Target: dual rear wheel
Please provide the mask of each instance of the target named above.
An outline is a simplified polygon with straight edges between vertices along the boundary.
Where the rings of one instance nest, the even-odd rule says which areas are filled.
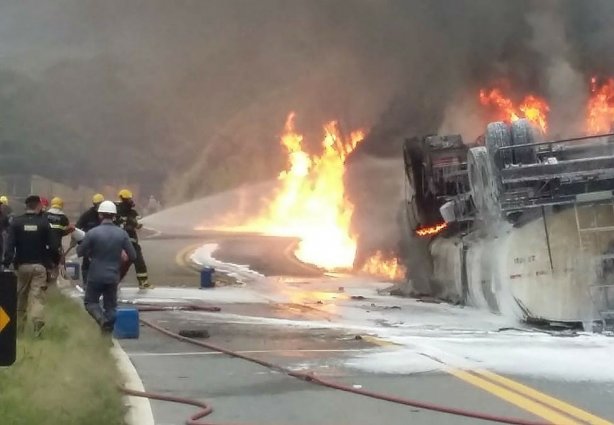
[[[537,141],[538,132],[528,120],[524,119],[516,121],[510,125],[503,122],[495,122],[488,125],[485,134],[485,146],[471,148],[468,155],[468,168],[472,199],[481,219],[487,221],[500,217],[500,195],[503,189],[500,171],[507,167],[517,165],[526,165],[538,162],[535,148],[529,147],[514,149],[501,149],[506,147],[532,144]]]

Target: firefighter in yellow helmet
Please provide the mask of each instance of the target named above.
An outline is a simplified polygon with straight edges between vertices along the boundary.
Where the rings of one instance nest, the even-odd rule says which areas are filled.
[[[12,208],[10,207],[8,197],[4,195],[3,195],[1,196],[0,197],[0,212],[4,217],[8,218],[12,218],[13,214]]]
[[[61,242],[63,237],[71,233],[74,228],[70,226],[70,222],[63,210],[64,206],[64,201],[58,197],[53,197],[50,203],[50,209],[44,213],[46,218],[49,223],[52,232],[59,245],[59,250],[50,253],[51,257],[52,267],[49,271],[49,282],[53,284],[57,279],[60,265],[63,261],[63,250]]]
[[[127,233],[136,251],[137,255],[135,262],[134,260],[135,269],[139,286],[139,289],[147,289],[151,288],[150,282],[149,284],[147,267],[143,255],[142,250],[138,242],[138,235],[136,231],[143,227],[139,222],[140,217],[138,213],[135,209],[132,192],[127,189],[121,189],[118,194],[119,199],[117,206],[116,224],[123,228]]]
[[[6,246],[6,239],[9,226],[12,220],[13,216],[12,208],[8,204],[8,200],[7,196],[3,195],[0,198],[0,255],[3,255],[4,249],[5,244]]]
[[[100,204],[105,200],[104,195],[98,193],[92,196],[92,207],[83,212],[76,223],[76,227],[86,233],[92,229],[98,226],[101,222],[100,216],[98,210]],[[84,255],[82,262],[81,271],[84,290],[87,283],[87,279],[90,263],[89,257]]]

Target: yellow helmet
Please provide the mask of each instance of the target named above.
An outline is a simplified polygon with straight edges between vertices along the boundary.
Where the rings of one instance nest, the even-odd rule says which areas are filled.
[[[92,203],[95,204],[99,204],[105,200],[104,195],[103,195],[99,193],[93,195],[92,199]]]
[[[3,195],[4,196],[0,196],[0,203],[4,204],[8,204],[8,199],[7,197]]]
[[[51,200],[50,204],[52,208],[57,208],[62,209],[64,205],[64,201],[59,197],[55,197]]]
[[[118,196],[121,199],[132,199],[133,196],[131,191],[127,189],[123,189],[119,191]]]

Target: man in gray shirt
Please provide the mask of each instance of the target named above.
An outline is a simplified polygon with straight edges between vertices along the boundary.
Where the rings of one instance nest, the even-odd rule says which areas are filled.
[[[113,223],[114,218],[117,213],[115,202],[105,201],[99,205],[98,210],[101,221],[100,225],[86,233],[85,237],[77,249],[78,257],[86,257],[90,259],[90,263],[84,300],[85,307],[88,312],[99,324],[103,332],[111,333],[114,327],[117,305],[117,292],[120,279],[120,268],[123,252],[127,254],[129,261],[133,262],[137,255],[127,233]],[[99,305],[101,295],[103,299],[103,306]]]

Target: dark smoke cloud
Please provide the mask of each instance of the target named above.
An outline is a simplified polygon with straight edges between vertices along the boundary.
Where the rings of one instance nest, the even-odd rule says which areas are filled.
[[[467,142],[472,142],[485,128],[487,118],[477,101],[478,90],[491,84],[507,84],[513,97],[517,100],[530,92],[543,96],[551,103],[551,135],[574,135],[582,131],[589,80],[592,75],[614,75],[614,31],[610,24],[614,14],[614,3],[606,0],[461,1],[451,2],[434,0],[424,4],[419,14],[408,4],[402,11],[396,10],[397,17],[401,17],[405,11],[408,23],[414,19],[429,23],[418,30],[407,25],[406,48],[420,53],[417,60],[397,63],[406,70],[406,76],[371,129],[370,135],[353,157],[348,182],[352,199],[356,202],[355,229],[360,236],[359,257],[363,258],[375,249],[394,250],[398,247],[399,219],[395,215],[401,208],[403,196],[402,176],[394,166],[399,166],[398,161],[379,165],[367,157],[400,158],[404,139],[412,136],[443,132],[463,134]],[[369,170],[367,179],[361,179],[365,167]]]
[[[287,113],[296,109],[299,125],[316,150],[322,121],[338,118],[345,128],[363,126],[371,129],[369,138],[357,153],[398,158],[403,137],[437,131],[449,116],[450,107],[488,82],[507,77],[516,89],[547,92],[554,77],[546,72],[558,60],[567,65],[571,76],[613,72],[611,19],[614,15],[614,7],[609,0],[572,1],[511,0],[258,0],[6,0],[0,6],[0,145],[14,154],[13,166],[68,181],[79,179],[90,185],[132,183],[176,202],[275,176],[285,162],[277,138]],[[539,21],[551,24],[552,37],[539,37]]]

